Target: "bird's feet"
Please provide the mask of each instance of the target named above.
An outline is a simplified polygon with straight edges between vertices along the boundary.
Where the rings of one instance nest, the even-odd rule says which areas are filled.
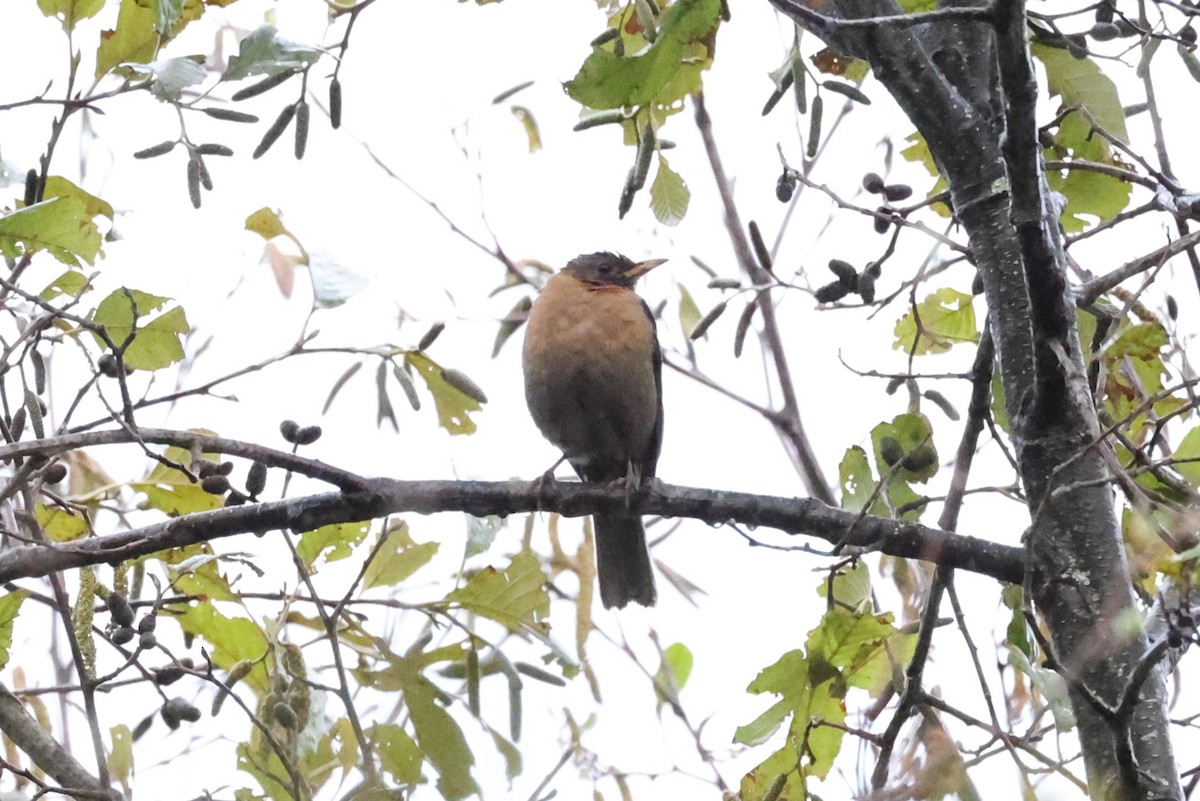
[[[552,485],[556,483],[554,473],[558,466],[562,464],[566,459],[565,455],[561,457],[540,476],[531,483],[531,487],[533,490],[537,499],[537,506],[540,511],[542,505],[543,493],[548,485]]]

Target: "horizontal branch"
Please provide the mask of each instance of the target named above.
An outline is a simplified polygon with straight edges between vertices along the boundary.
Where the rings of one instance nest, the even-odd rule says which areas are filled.
[[[55,571],[136,558],[163,550],[245,533],[262,533],[277,529],[308,531],[330,524],[367,520],[400,513],[464,512],[478,517],[547,511],[573,517],[625,508],[624,488],[566,482],[531,482],[431,481],[400,481],[379,478],[361,480],[360,489],[232,507],[189,515],[135,529],[68,543],[15,548],[0,555],[0,582],[45,575]],[[1021,583],[1023,572],[1023,550],[914,523],[856,514],[812,499],[768,496],[673,486],[657,482],[634,501],[641,514],[675,518],[693,518],[715,525],[730,523],[750,528],[767,527],[791,534],[809,536],[847,547],[918,559],[974,572],[1010,583]]]

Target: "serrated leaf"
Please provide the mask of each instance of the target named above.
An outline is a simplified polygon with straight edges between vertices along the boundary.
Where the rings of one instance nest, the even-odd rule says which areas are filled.
[[[971,295],[962,293],[950,288],[942,288],[928,296],[897,322],[894,330],[895,336],[894,349],[917,355],[946,352],[955,344],[978,341],[979,335]]]
[[[64,295],[73,299],[78,299],[84,292],[90,288],[90,278],[79,271],[73,270],[68,270],[49,283],[38,296],[44,301],[50,301],[59,296]]]
[[[476,425],[469,413],[481,410],[481,406],[476,400],[447,382],[442,368],[425,354],[417,352],[412,352],[405,355],[405,360],[425,382],[434,399],[440,425],[450,433],[456,435],[473,433],[476,429]]]
[[[61,262],[73,266],[79,266],[81,260],[92,265],[101,248],[101,236],[88,211],[88,203],[79,196],[66,196],[49,199],[0,217],[0,253],[15,258],[45,250]]]
[[[263,25],[243,38],[239,45],[239,54],[230,57],[228,66],[223,75],[223,80],[234,81],[257,75],[274,75],[303,69],[317,62],[324,53],[321,49],[307,45],[292,42],[278,36],[277,30],[272,25]]]
[[[52,542],[69,542],[80,538],[88,532],[88,525],[86,520],[66,509],[57,506],[51,507],[39,502],[35,508],[35,517],[39,525]]]
[[[666,159],[660,155],[657,173],[650,189],[651,208],[656,218],[665,225],[672,226],[677,225],[685,217],[690,201],[690,191],[682,177],[671,169]]]
[[[312,567],[322,556],[326,562],[338,561],[351,555],[354,547],[364,539],[370,528],[370,521],[332,524],[301,534],[297,546],[297,552],[307,567]]]
[[[238,661],[245,660],[256,663],[254,668],[241,680],[261,693],[268,687],[267,671],[260,661],[270,646],[262,630],[250,618],[225,616],[218,611],[211,601],[203,600],[180,608],[173,618],[183,632],[200,637],[210,645],[209,652],[214,664],[223,670],[229,671]]]
[[[421,749],[403,728],[394,724],[376,724],[366,731],[374,751],[379,756],[381,768],[400,784],[414,786],[421,780],[421,767],[424,761]]]
[[[97,51],[95,77],[99,79],[124,62],[146,63],[153,59],[160,44],[160,36],[156,28],[156,14],[150,4],[142,5],[136,0],[121,0],[115,29],[100,32],[100,43]]]
[[[177,57],[144,64],[124,61],[121,66],[128,68],[136,74],[154,77],[149,89],[155,97],[165,101],[179,101],[185,88],[202,83],[207,76],[207,71],[202,64],[189,57]]]
[[[478,614],[501,623],[515,631],[522,631],[528,628],[541,629],[549,611],[549,597],[544,586],[546,579],[539,560],[532,554],[526,551],[517,555],[503,572],[490,567],[480,571],[464,586],[449,593],[447,600]]]
[[[135,290],[119,289],[114,291],[100,303],[93,315],[93,322],[104,327],[115,346],[122,347],[133,336],[123,354],[124,365],[132,368],[151,371],[160,369],[183,359],[182,335],[191,332],[183,307],[175,306],[156,316],[152,314],[162,308],[170,299]],[[96,342],[105,348],[105,342],[96,335]]]
[[[382,586],[393,586],[403,581],[429,562],[437,553],[439,546],[437,542],[416,543],[411,537],[406,522],[389,530],[386,541],[379,549],[365,571],[363,583],[364,589]]]
[[[566,83],[565,88],[573,99],[593,109],[611,109],[649,104],[670,104],[699,89],[699,73],[711,64],[710,40],[719,24],[720,0],[677,0],[663,13],[655,40],[648,49],[636,55],[620,56],[600,48],[593,49],[575,77]]]
[[[64,31],[71,32],[80,20],[91,18],[103,8],[105,0],[38,0],[38,8],[45,16],[57,18],[62,24]]]
[[[282,222],[279,213],[266,207],[262,207],[248,216],[245,222],[245,229],[258,234],[267,241],[277,236],[287,236],[295,239]]]
[[[14,625],[22,604],[28,593],[25,589],[17,589],[0,596],[0,669],[4,668],[9,662],[13,636]]]

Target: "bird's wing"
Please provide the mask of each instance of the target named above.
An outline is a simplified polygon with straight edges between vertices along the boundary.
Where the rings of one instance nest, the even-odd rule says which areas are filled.
[[[643,478],[656,476],[656,468],[662,445],[664,415],[662,393],[662,355],[657,335],[657,328],[653,313],[645,301],[639,298],[643,310],[650,323],[652,338],[652,358],[657,400],[656,418],[652,435],[647,450],[642,459],[641,474]]]

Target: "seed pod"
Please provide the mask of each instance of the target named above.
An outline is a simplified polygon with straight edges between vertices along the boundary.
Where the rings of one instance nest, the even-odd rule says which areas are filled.
[[[655,136],[652,126],[646,124],[641,131],[637,147],[636,158],[631,183],[635,190],[643,189],[650,165],[655,149]]]
[[[722,300],[706,314],[697,323],[689,334],[689,339],[693,341],[703,336],[711,326],[724,312],[727,306],[727,301]]]
[[[940,408],[939,409],[952,421],[958,421],[960,416],[957,410],[944,395],[936,390],[926,390],[922,395]]]
[[[155,634],[152,632],[144,632],[138,635],[138,647],[142,650],[149,650],[155,648],[157,645],[157,640]]]
[[[713,278],[707,286],[711,289],[733,290],[741,288],[741,283],[738,279],[726,278]]]
[[[187,182],[189,197],[194,208],[199,209],[201,206],[201,161],[194,157],[188,160],[187,169]]]
[[[769,251],[766,246],[759,227],[756,221],[752,220],[748,226],[749,235],[756,259],[761,267],[767,272],[771,271],[773,263]]]
[[[866,105],[871,105],[871,99],[855,86],[845,82],[830,80],[822,81],[822,88],[844,96],[856,102]]]
[[[216,119],[239,123],[253,123],[258,122],[259,118],[255,115],[230,109],[209,107],[202,110],[205,114]]]
[[[161,716],[171,730],[177,729],[182,721],[196,722],[200,717],[200,710],[182,698],[174,697],[165,702],[161,709]]]
[[[295,439],[300,427],[294,420],[286,419],[280,423],[280,433],[287,442],[295,444]]]
[[[414,411],[420,410],[420,400],[411,377],[405,369],[400,366],[393,363],[393,374],[397,381],[401,386],[404,393]]]
[[[252,158],[257,159],[266,153],[282,134],[296,114],[297,104],[286,105],[273,124],[268,128],[259,144],[252,154]]]
[[[851,291],[840,281],[835,281],[821,287],[814,293],[817,301],[821,303],[825,303],[834,302],[843,298]]]
[[[1173,295],[1168,295],[1166,299],[1167,312],[1169,317],[1173,321],[1177,319],[1178,313],[1178,307],[1177,302]]]
[[[273,716],[276,722],[287,729],[296,729],[297,721],[294,711],[283,700],[275,703],[272,709]]]
[[[1102,0],[1095,7],[1094,17],[1097,23],[1111,23],[1115,15],[1115,0]]]
[[[1144,79],[1148,76],[1149,72],[1150,63],[1160,45],[1163,40],[1156,38],[1151,38],[1145,44],[1142,49],[1142,53],[1135,71],[1135,76],[1140,79]]]
[[[618,109],[592,114],[576,123],[572,130],[576,132],[603,125],[608,124],[620,123],[627,119],[625,113]]]
[[[110,593],[107,599],[107,604],[109,613],[114,623],[120,627],[128,627],[132,625],[135,619],[135,613],[126,596],[122,593],[114,591]]]
[[[875,279],[877,279],[881,274],[881,263],[877,261],[873,261],[868,263],[867,267],[863,270],[863,274]]]
[[[762,116],[768,115],[778,103],[779,101],[792,85],[794,79],[793,72],[790,70],[783,74],[776,88],[766,102],[761,112]]]
[[[852,291],[857,287],[858,279],[858,272],[852,265],[845,261],[838,259],[830,259],[828,266],[830,270],[848,289]]]
[[[1087,34],[1096,41],[1109,41],[1118,38],[1121,33],[1121,27],[1110,21],[1108,22],[1096,22]]]
[[[971,295],[980,295],[984,293],[985,289],[982,273],[977,270],[972,280],[971,291]]]
[[[296,74],[295,71],[289,71],[270,76],[254,84],[239,90],[232,95],[232,99],[236,102],[260,95],[282,84]]]
[[[322,435],[323,431],[320,426],[314,425],[300,428],[296,433],[295,440],[295,444],[300,445],[308,445],[313,443],[319,439]]]
[[[630,209],[637,190],[633,185],[634,177],[634,170],[631,168],[619,199],[618,210],[619,219],[623,219],[625,215]]]
[[[597,48],[619,37],[620,33],[617,28],[610,27],[594,38],[590,43],[590,47]]]
[[[155,145],[136,152],[132,155],[136,159],[145,159],[157,157],[164,155],[172,151],[178,142],[174,141],[165,141]]]
[[[864,189],[869,192],[875,194],[883,193],[884,187],[884,182],[881,176],[873,172],[869,172],[863,176],[862,184]]]
[[[196,147],[196,152],[201,155],[227,156],[234,156],[234,151],[227,146],[215,143],[206,143]]]
[[[883,193],[887,201],[894,203],[907,199],[913,194],[913,190],[910,186],[902,184],[892,184],[884,187]]]
[[[186,674],[180,665],[167,665],[153,671],[155,684],[162,686],[168,686],[176,682]]]
[[[1195,53],[1190,50],[1183,44],[1179,44],[1177,47],[1178,52],[1184,63],[1190,76],[1196,81],[1200,81],[1200,62]]]
[[[236,490],[231,490],[225,498],[224,505],[225,508],[229,508],[243,505],[249,500],[247,496]]]
[[[23,432],[27,417],[27,412],[24,406],[20,406],[13,414],[9,428],[12,439],[15,441],[19,440]]]
[[[246,481],[246,491],[252,497],[257,497],[265,488],[267,476],[267,466],[261,462],[256,461],[251,464],[249,469]]]
[[[476,383],[463,373],[454,369],[444,369],[442,375],[443,379],[451,386],[481,404],[487,404],[487,398],[484,392]]]
[[[302,159],[305,153],[309,129],[310,107],[307,101],[302,99],[296,105],[296,120],[294,154],[297,160]]]
[[[425,333],[420,340],[417,346],[417,351],[424,351],[433,344],[445,328],[444,322],[436,322]]]
[[[889,396],[895,394],[899,387],[904,385],[908,379],[900,376],[895,377],[891,378],[886,386],[885,391]]]
[[[339,79],[336,75],[332,80],[329,87],[329,112],[332,128],[336,129],[340,128],[342,119],[342,86]]]
[[[156,628],[157,618],[153,609],[142,616],[138,622],[137,629],[139,633],[153,632]]]
[[[64,480],[67,476],[67,466],[61,462],[56,462],[47,469],[43,476],[43,481],[48,484],[57,484]]]
[[[206,165],[201,158],[197,155],[195,160],[199,164],[200,178],[201,185],[208,191],[212,191],[213,187],[213,183]]]
[[[875,278],[865,273],[859,276],[856,290],[863,302],[867,304],[873,303],[875,296]]]
[[[117,645],[123,645],[128,643],[135,637],[135,632],[133,628],[129,626],[120,626],[114,630],[110,637],[112,642]]]
[[[36,203],[38,198],[39,178],[39,174],[37,170],[32,168],[27,171],[24,189],[24,205],[27,207]]]
[[[1066,34],[1064,38],[1067,50],[1076,60],[1083,60],[1088,58],[1090,54],[1087,47],[1087,38],[1085,34]]]
[[[193,468],[201,479],[205,478],[209,476],[218,474],[219,470],[219,464],[209,460],[203,460],[194,464]]]
[[[219,475],[212,475],[201,480],[201,487],[206,493],[217,495],[223,495],[230,490],[230,483],[227,477]]]
[[[114,355],[110,353],[103,353],[97,361],[97,368],[102,375],[115,378],[118,374],[118,368],[117,361]]]
[[[906,470],[913,472],[919,472],[924,470],[933,465],[936,458],[936,453],[933,448],[927,445],[923,445],[918,447],[904,457],[901,461],[901,466]]]
[[[823,109],[823,98],[818,94],[813,100],[810,116],[810,123],[809,136],[806,148],[806,157],[810,159],[814,158],[817,154],[820,143],[821,129]]]
[[[891,224],[890,218],[892,211],[888,206],[882,206],[877,209],[877,215],[887,215],[887,217],[879,216],[874,216],[874,230],[880,234],[886,233]]]
[[[785,203],[790,201],[793,195],[797,183],[796,178],[791,171],[785,169],[780,175],[777,180],[776,189],[776,195],[778,200]]]
[[[756,299],[747,304],[739,318],[735,334],[734,343],[734,352],[735,358],[740,357],[744,346],[744,342],[755,312],[758,307],[758,301]]]
[[[802,59],[797,57],[792,60],[791,64],[792,86],[795,97],[797,109],[800,114],[807,113],[808,104],[807,102],[805,72]]]
[[[1195,44],[1197,40],[1197,33],[1195,27],[1190,23],[1178,32],[1178,36],[1182,41],[1191,44]],[[1117,32],[1119,33],[1119,28]]]
[[[880,442],[880,456],[883,462],[890,467],[893,466],[904,457],[904,453],[903,449],[897,440],[889,436],[882,436]]]

